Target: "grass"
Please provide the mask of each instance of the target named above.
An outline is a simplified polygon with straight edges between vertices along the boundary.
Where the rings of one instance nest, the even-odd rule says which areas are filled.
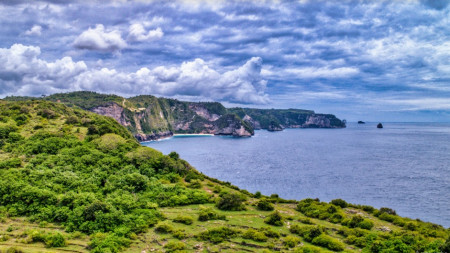
[[[264,220],[272,211],[258,211],[255,206],[257,199],[249,198],[246,203],[246,211],[222,211],[215,208],[214,204],[195,205],[159,208],[166,218],[162,223],[170,226],[173,232],[165,233],[157,233],[154,228],[149,228],[147,232],[138,235],[129,248],[122,252],[167,252],[166,246],[169,242],[173,245],[180,241],[185,247],[184,252],[271,252],[275,251],[288,252],[294,252],[302,247],[309,246],[318,248],[323,252],[332,252],[326,249],[314,246],[299,236],[291,233],[288,229],[294,224],[305,226],[301,221],[308,217],[295,210],[296,205],[291,203],[285,204],[275,202],[274,207],[284,218],[283,226],[272,226],[265,224]],[[0,234],[7,235],[11,238],[0,243],[0,250],[6,251],[9,247],[16,247],[28,252],[90,252],[87,248],[89,237],[85,235],[73,239],[73,234],[67,233],[62,230],[61,226],[53,224],[44,224],[44,226],[28,221],[24,218],[4,218],[0,225]],[[28,229],[38,229],[46,231],[60,231],[67,239],[67,246],[63,248],[45,248],[44,243],[36,243],[28,244],[23,242],[22,234]],[[370,232],[380,235],[390,233],[382,230],[401,231],[402,228],[388,222],[380,220],[371,214],[358,209],[348,207],[343,210],[348,216],[359,215],[374,222],[375,226]],[[201,240],[196,236],[203,232],[220,228],[227,227],[238,232],[238,236],[231,238],[226,238],[224,242],[216,244]],[[324,220],[309,218],[312,223],[326,228],[327,235],[345,244],[345,252],[360,252],[360,248],[345,243],[344,237],[336,232],[343,226],[339,224],[334,224]],[[268,228],[280,234],[280,238],[269,238],[264,242],[256,241],[242,238],[242,234],[250,228],[258,230]],[[211,220],[203,222],[197,220],[199,211],[202,206],[212,208],[219,214],[226,215],[226,220]],[[218,183],[205,179],[202,183],[204,190],[211,192]],[[193,223],[189,225],[173,221],[176,217],[187,216],[193,218]],[[293,248],[288,248],[284,242],[295,237],[301,242]],[[175,235],[177,231],[184,234],[186,238],[177,239]]]

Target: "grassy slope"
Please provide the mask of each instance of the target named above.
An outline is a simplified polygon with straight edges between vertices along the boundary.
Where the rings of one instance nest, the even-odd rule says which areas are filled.
[[[164,156],[148,148],[141,148],[127,131],[111,119],[61,105],[42,101],[6,103],[0,100],[0,189],[23,180],[24,186],[31,185],[39,189],[50,191],[55,201],[36,204],[39,194],[25,201],[19,192],[2,192],[0,202],[0,252],[15,248],[27,252],[88,252],[92,250],[99,252],[159,252],[170,251],[169,245],[181,247],[185,252],[269,252],[274,251],[291,252],[328,252],[327,247],[314,246],[318,241],[308,240],[308,235],[296,232],[293,228],[308,229],[318,227],[320,232],[341,242],[346,252],[375,252],[376,248],[383,252],[411,252],[418,251],[439,252],[450,232],[440,226],[388,214],[391,210],[387,209],[382,212],[367,207],[352,205],[344,208],[312,200],[301,201],[299,210],[296,201],[284,201],[275,196],[267,197],[283,218],[281,226],[272,226],[263,221],[274,211],[260,211],[256,207],[260,197],[214,179],[203,177],[175,156]],[[57,220],[54,215],[66,205],[67,192],[95,193],[97,201],[103,203],[107,211],[97,210],[95,216],[118,213],[120,218],[125,215],[129,218],[106,229],[100,225],[116,216],[107,216],[106,221],[98,219],[82,221],[81,225],[71,224],[70,218]],[[30,141],[42,131],[67,139],[74,136],[76,145],[88,148],[97,155],[120,163],[115,157],[123,159],[118,168],[104,167],[105,159],[85,167],[81,163],[76,166],[65,160],[63,164],[57,162],[77,147],[61,148],[52,154],[47,155],[29,146],[44,144],[46,140]],[[220,199],[220,193],[234,193],[245,196],[244,211],[225,211],[217,209],[214,203]],[[224,227],[229,228],[237,235],[224,237],[216,236],[215,241],[223,239],[221,243],[214,243],[199,237],[200,233]],[[251,229],[267,228],[280,234],[279,238],[268,238],[261,242],[244,236]],[[153,211],[156,204],[159,215],[142,222],[136,212],[143,212],[141,207],[130,208],[135,203],[145,203]],[[226,220],[198,221],[200,209],[210,207],[214,212],[225,216]],[[38,237],[45,234],[50,235],[58,234],[65,238],[65,247],[48,247],[49,242]],[[351,220],[361,216],[375,225],[370,230],[353,227]],[[71,207],[67,212],[72,215],[81,210],[81,215],[93,208],[90,202],[76,207]],[[177,216],[187,216],[193,218],[193,224],[189,225],[173,222]],[[143,175],[144,186],[140,180],[127,183],[127,175],[132,172]],[[138,163],[135,158],[143,154],[150,154],[147,160],[155,160],[153,164]],[[189,193],[202,194],[209,197],[195,201],[188,200],[194,196]],[[164,224],[171,229],[169,233],[155,232]],[[20,159],[19,165],[5,165],[4,161],[13,161]],[[121,238],[128,241],[125,245],[114,247]],[[103,175],[104,183],[89,180]],[[148,175],[147,164],[158,170]],[[101,248],[94,248],[91,243],[100,241]],[[83,157],[82,161],[92,162],[93,157]],[[11,125],[14,129],[13,134],[5,132]],[[84,178],[77,187],[77,179],[74,175]],[[62,182],[61,176],[74,178]],[[129,232],[123,235],[124,223]],[[138,231],[133,224],[143,225]],[[136,198],[131,202],[126,202],[128,197]],[[145,189],[137,190],[137,183]],[[117,194],[123,199],[114,199]],[[292,241],[292,245],[287,245],[286,241]],[[83,182],[92,186],[84,187]],[[154,191],[161,191],[157,196]],[[23,137],[18,139],[16,133]]]

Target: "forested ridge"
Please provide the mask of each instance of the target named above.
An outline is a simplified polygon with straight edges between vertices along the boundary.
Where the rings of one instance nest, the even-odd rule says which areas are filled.
[[[280,199],[277,195],[263,196],[258,192],[254,194],[199,173],[175,152],[165,155],[153,149],[141,146],[128,130],[111,118],[50,101],[22,99],[23,101],[0,101],[0,252],[192,252],[327,252],[331,251],[364,252],[450,252],[449,230],[438,225],[398,216],[394,210],[387,208],[376,209],[372,207],[351,204],[339,199],[326,203],[316,199],[307,199],[300,201]]]

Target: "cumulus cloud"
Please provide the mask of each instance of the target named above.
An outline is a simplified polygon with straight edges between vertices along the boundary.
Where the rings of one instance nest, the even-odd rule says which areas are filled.
[[[120,50],[127,46],[126,42],[122,39],[120,31],[116,30],[107,31],[102,24],[97,24],[94,29],[90,28],[79,35],[75,40],[73,44],[75,48],[81,49],[94,50],[106,52],[112,52]]]
[[[154,30],[150,30],[147,32],[142,24],[136,23],[137,24],[132,24],[129,28],[129,33],[127,39],[129,41],[147,41],[156,40],[162,38],[164,34],[161,28],[158,27],[158,28]]]
[[[15,44],[8,48],[0,48],[0,94],[5,95],[24,94],[35,94],[32,90],[46,93],[59,90],[71,90],[72,86],[72,80],[87,70],[87,65],[83,62],[74,62],[71,57],[67,57],[51,62],[44,61],[38,58],[41,52],[39,47],[27,46],[19,44]]]
[[[33,35],[40,36],[42,31],[42,27],[39,25],[34,25],[31,29],[26,31],[25,34],[26,35],[30,36]]]
[[[210,67],[202,58],[184,62],[178,67],[168,67],[160,66],[150,69],[146,67],[141,68],[135,72],[124,72],[109,68],[89,69],[83,61],[74,62],[71,57],[65,57],[52,62],[49,62],[39,58],[41,52],[39,47],[27,46],[16,44],[8,48],[0,48],[0,95],[39,95],[43,93],[59,92],[79,90],[87,90],[120,94],[126,96],[142,94],[149,94],[165,96],[184,96],[203,99],[225,101],[237,103],[243,103],[264,104],[269,102],[268,96],[265,92],[266,88],[266,81],[261,78],[262,59],[258,57],[252,58],[239,68],[222,73]]]

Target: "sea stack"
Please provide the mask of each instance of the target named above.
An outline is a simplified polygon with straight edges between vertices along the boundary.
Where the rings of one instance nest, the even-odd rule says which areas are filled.
[[[377,126],[377,128],[383,128],[383,127],[382,123],[378,123]]]

